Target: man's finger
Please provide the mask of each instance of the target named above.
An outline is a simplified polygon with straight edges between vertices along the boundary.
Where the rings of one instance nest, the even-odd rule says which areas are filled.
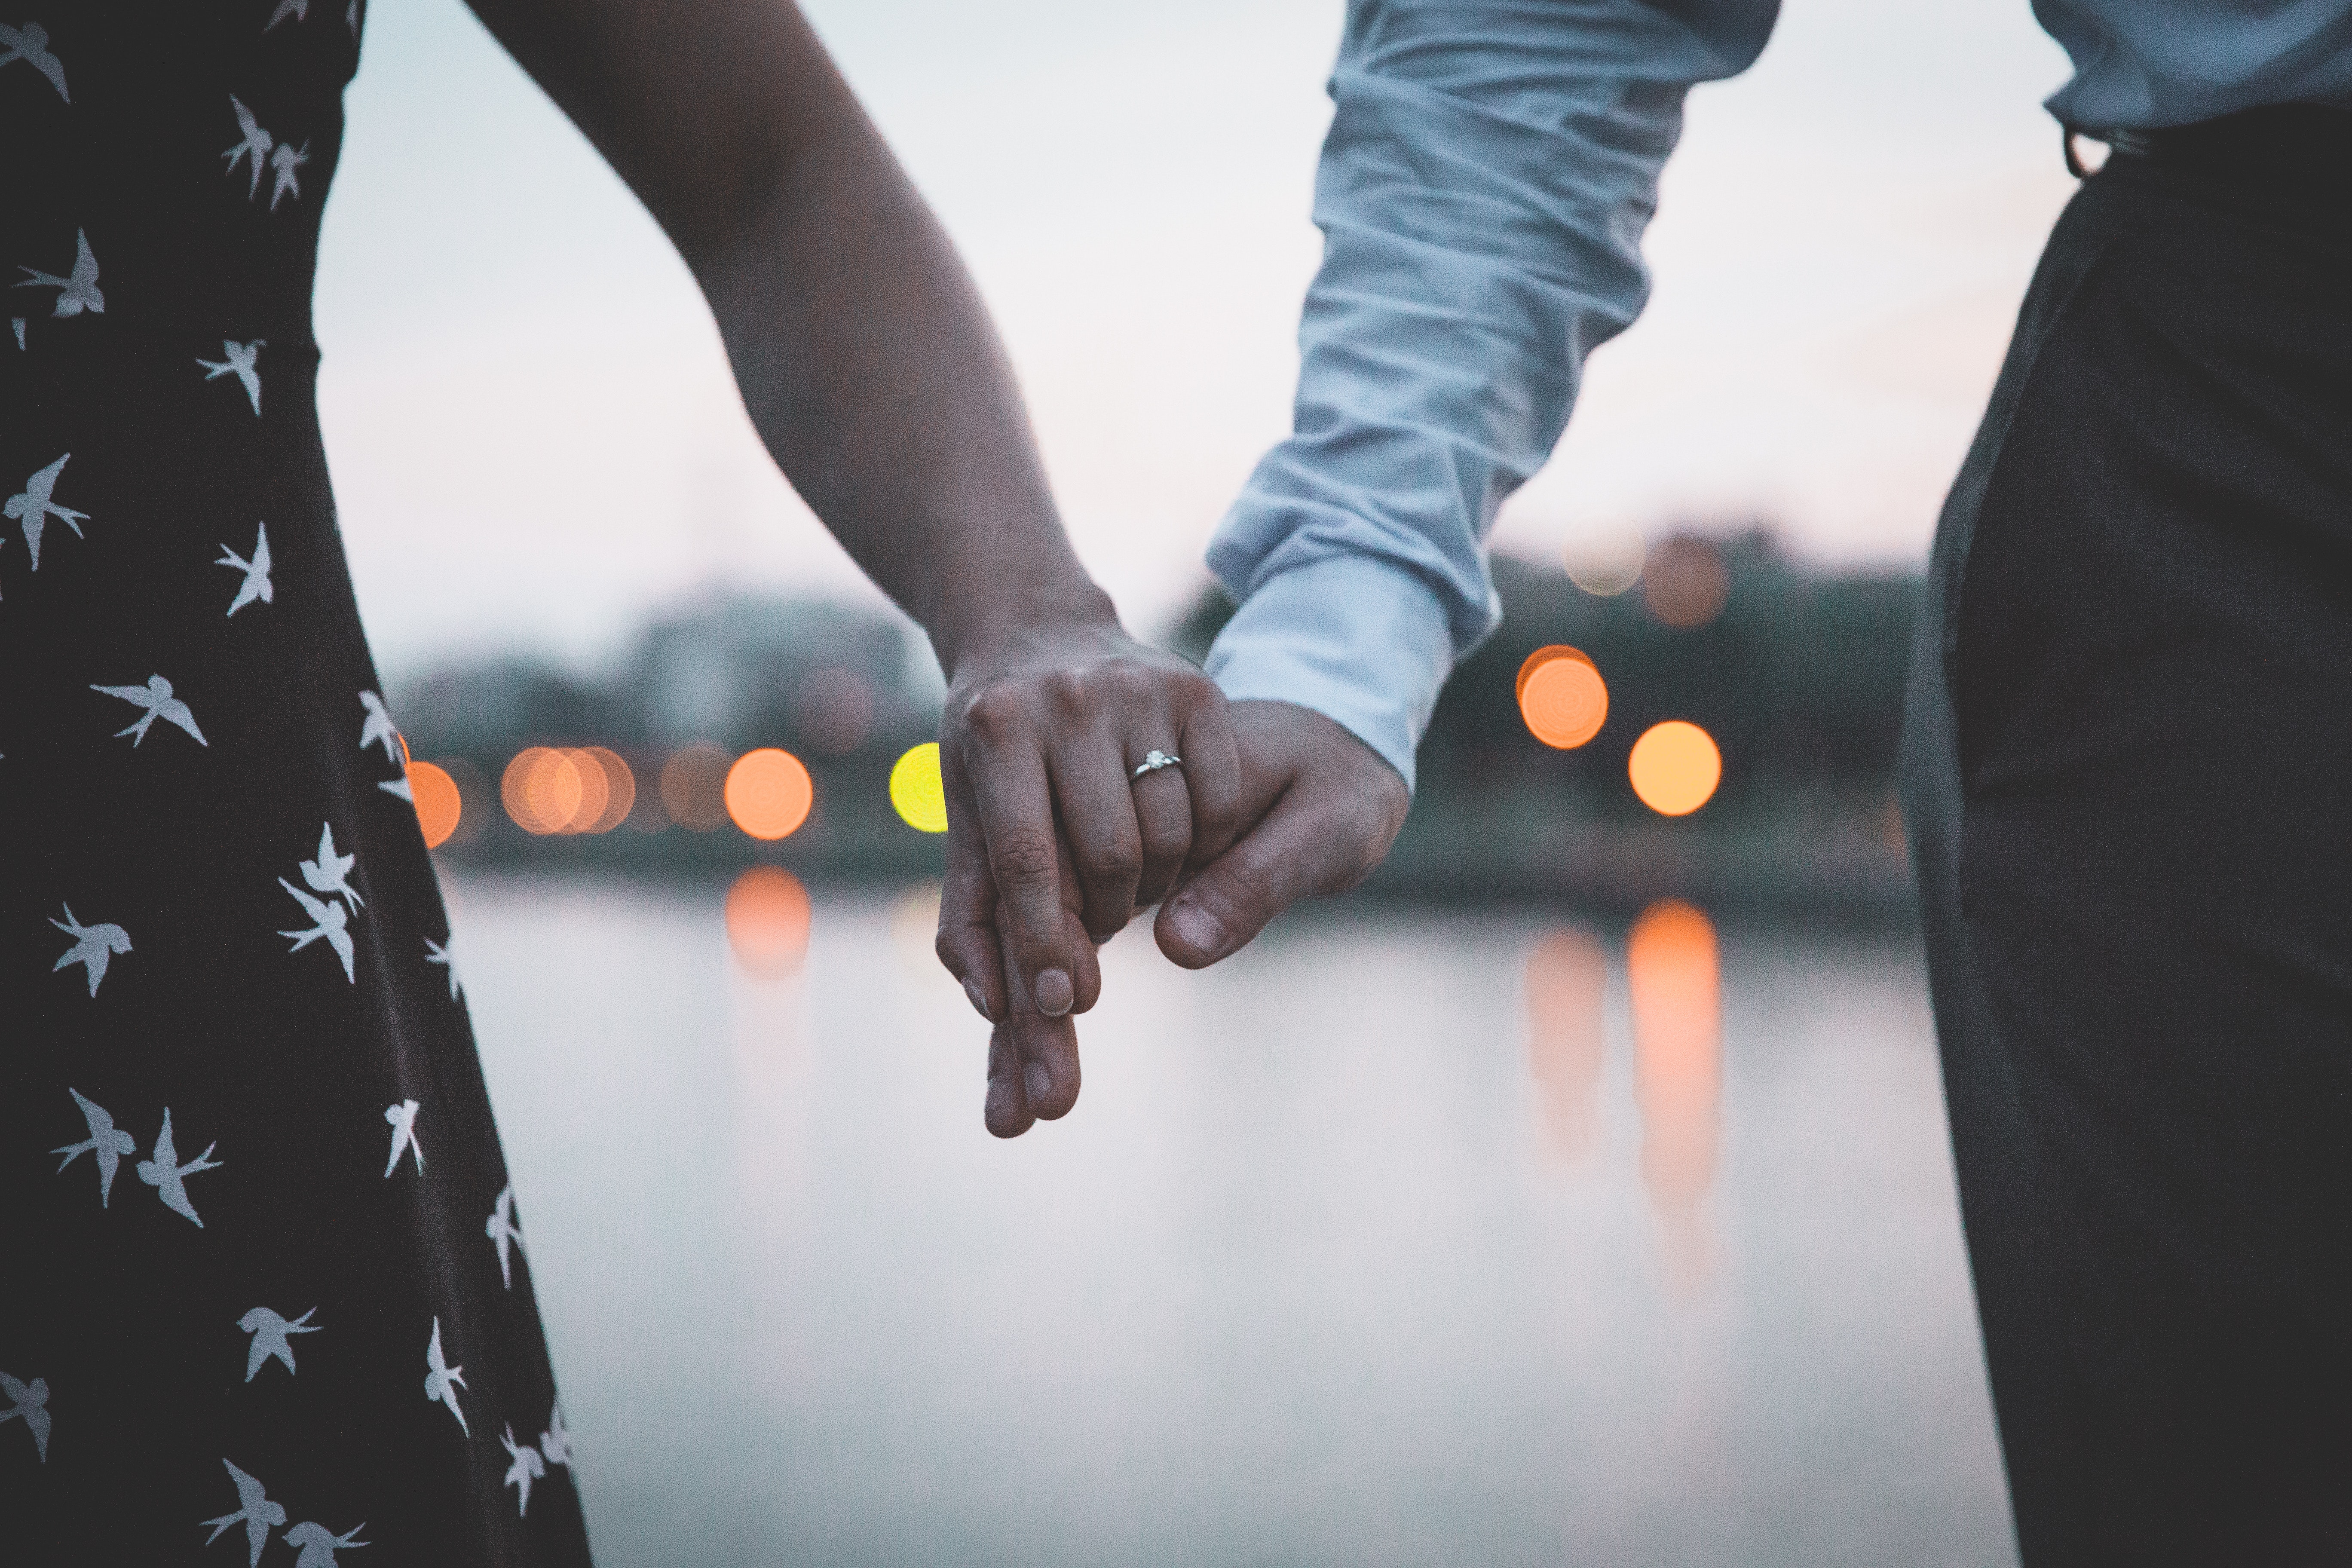
[[[1024,1108],[1031,1118],[1052,1120],[1066,1115],[1075,1104],[1080,1088],[1080,1066],[1075,1019],[1067,1016],[1047,1016],[1037,1010],[1020,975],[1008,968],[1007,982],[1011,994],[1011,1005],[1004,1030],[1014,1052],[1009,1068],[1017,1073]],[[995,1104],[994,1057],[992,1051],[991,1106]],[[1091,944],[1082,942],[1091,962]]]
[[[983,1120],[990,1133],[1000,1138],[1012,1139],[1026,1131],[1035,1120],[1028,1110],[1019,1053],[1009,1022],[997,1024],[991,1039]]]
[[[1068,1012],[1075,999],[1072,952],[1063,915],[1060,858],[1045,765],[1026,734],[984,718],[976,705],[964,731],[961,763],[974,802],[999,901],[997,914],[1006,963],[1017,972],[1041,1011],[1052,1016]]]
[[[1300,898],[1352,886],[1373,858],[1347,814],[1317,809],[1318,796],[1294,784],[1259,823],[1223,854],[1193,875],[1161,906],[1154,933],[1163,954],[1184,968],[1202,968],[1225,958],[1253,939],[1273,918]]]

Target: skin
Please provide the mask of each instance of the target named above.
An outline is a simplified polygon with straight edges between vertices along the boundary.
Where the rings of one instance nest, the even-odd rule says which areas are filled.
[[[928,631],[950,683],[940,737],[950,828],[939,954],[992,1025],[986,1124],[1004,1137],[1071,1109],[1081,1079],[1074,1020],[1100,992],[1095,947],[1156,902],[1158,942],[1175,963],[1200,968],[1236,951],[1295,899],[1352,886],[1387,852],[1408,803],[1396,772],[1331,720],[1284,703],[1228,704],[1196,668],[1131,638],[1068,544],[1005,353],[961,262],[797,8],[783,0],[472,0],[480,19],[609,161],[676,245],[710,304],[753,424],[794,488],[869,575]],[[1185,763],[1137,779],[1130,771],[1154,748]]]

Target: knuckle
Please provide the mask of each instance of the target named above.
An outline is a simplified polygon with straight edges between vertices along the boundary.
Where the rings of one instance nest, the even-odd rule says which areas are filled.
[[[962,726],[966,732],[984,745],[1002,744],[1025,728],[1027,705],[1019,690],[1001,681],[982,688],[972,694],[963,709]]]
[[[1058,717],[1067,719],[1087,710],[1092,695],[1090,679],[1084,671],[1067,668],[1057,668],[1042,677],[1040,684],[1045,700]]]
[[[1000,834],[991,843],[991,859],[1001,885],[1020,889],[1056,881],[1056,847],[1050,834],[1032,829],[1015,829]]]

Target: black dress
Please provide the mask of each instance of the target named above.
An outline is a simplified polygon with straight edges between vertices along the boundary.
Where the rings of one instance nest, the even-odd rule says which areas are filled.
[[[320,219],[361,32],[357,0],[31,0],[0,39],[0,1560],[35,1563],[277,1560],[321,1568],[364,1546],[360,1563],[585,1563],[586,1542],[515,1206],[475,1053],[440,899],[355,608],[316,424],[310,298]]]

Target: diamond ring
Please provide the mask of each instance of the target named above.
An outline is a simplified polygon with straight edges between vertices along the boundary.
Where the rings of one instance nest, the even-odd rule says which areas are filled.
[[[1131,782],[1163,768],[1181,765],[1181,760],[1178,756],[1155,749],[1149,751],[1143,761],[1132,770]]]

